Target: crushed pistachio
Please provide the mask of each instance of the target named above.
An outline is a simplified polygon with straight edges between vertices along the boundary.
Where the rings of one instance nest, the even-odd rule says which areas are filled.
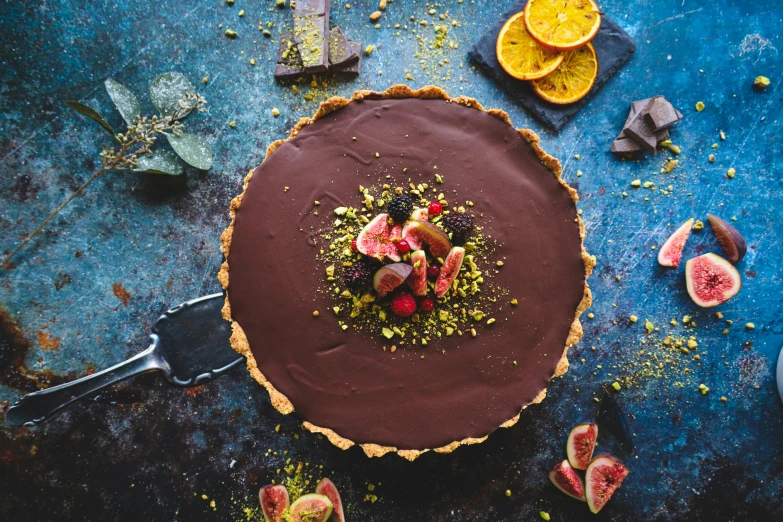
[[[378,21],[381,17],[382,15],[381,11],[374,11],[376,12],[371,13],[369,17],[370,21],[374,23]]]
[[[587,316],[589,319],[593,319],[595,317],[594,313],[590,312]]]
[[[612,387],[617,391],[620,391],[621,389],[621,385],[617,382],[616,381],[612,383]]]
[[[703,384],[699,384],[698,388],[704,396],[705,395],[709,392],[710,388]]]
[[[700,112],[705,108],[705,104],[702,101],[698,101],[695,106],[695,109],[698,111],[696,112]]]
[[[514,298],[510,300],[510,304],[513,306],[517,306],[518,304],[518,300],[515,298]]]
[[[698,220],[699,221],[696,221],[692,227],[692,230],[697,231],[697,232],[703,230],[704,228],[704,224],[702,221]]]
[[[651,321],[647,320],[645,322],[645,330],[646,330],[648,334],[653,332],[654,328],[654,324]]]
[[[759,75],[761,76],[756,77],[756,78],[753,83],[754,88],[755,88],[759,90],[763,90],[767,88],[770,84],[771,83],[769,78]]]
[[[372,45],[367,45],[364,51],[366,56],[370,56],[374,49],[374,46]]]
[[[637,179],[636,179],[631,182],[631,186],[635,187],[637,188],[641,186],[641,180]]]
[[[274,108],[273,108],[271,112],[274,117],[278,117],[280,115],[280,111],[276,107]]]
[[[314,310],[312,315],[315,317],[318,317],[320,314],[318,310]]]
[[[238,16],[243,17],[245,13],[245,11],[244,10],[240,10],[238,14]]]
[[[635,315],[631,315],[629,318],[629,319],[632,323],[636,323],[638,321],[638,317]]]
[[[728,178],[734,178],[736,174],[736,170],[732,167],[728,169],[727,174]]]
[[[545,521],[549,522],[551,519],[551,518],[548,512],[542,511],[540,511],[539,516]]]
[[[751,322],[749,322],[745,324],[746,329],[751,330],[755,329],[755,324]]]
[[[238,33],[237,32],[232,30],[229,28],[227,28],[225,32],[225,36],[229,38],[236,38],[238,37]]]
[[[507,497],[511,497],[512,493],[511,491],[507,489],[505,492],[505,494]]]

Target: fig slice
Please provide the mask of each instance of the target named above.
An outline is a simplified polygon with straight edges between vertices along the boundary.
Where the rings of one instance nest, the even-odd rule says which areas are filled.
[[[382,262],[386,257],[398,263],[401,259],[400,253],[395,243],[401,239],[401,233],[402,229],[401,225],[393,225],[389,224],[389,214],[382,213],[377,216],[368,223],[361,231],[357,237],[356,244],[358,251],[363,254],[377,259]]]
[[[696,304],[705,308],[720,305],[738,293],[741,287],[741,276],[734,266],[728,261],[713,253],[708,253],[686,261],[686,284],[689,295]]]
[[[569,434],[567,442],[567,455],[569,463],[574,469],[585,470],[588,466],[592,458],[596,444],[598,432],[598,425],[591,423],[582,423],[573,428]]]
[[[373,286],[380,297],[383,297],[401,285],[408,277],[413,270],[412,266],[406,263],[393,263],[384,266],[377,271],[373,278]]]
[[[582,480],[572,466],[570,465],[568,460],[564,460],[556,465],[549,473],[549,477],[552,483],[561,491],[567,495],[578,500],[585,501],[584,485]]]
[[[711,214],[707,214],[710,223],[714,233],[718,241],[732,263],[737,263],[744,257],[747,251],[747,245],[745,240],[741,234],[731,225],[722,219]]]
[[[678,267],[684,247],[690,235],[694,220],[693,218],[690,218],[679,227],[666,241],[659,250],[658,257],[658,261],[660,265],[668,267]]]
[[[463,247],[453,247],[448,253],[441,268],[435,284],[435,293],[436,297],[441,298],[447,293],[453,282],[457,277],[464,260],[465,250]]]
[[[290,507],[290,522],[326,522],[330,517],[333,511],[333,505],[330,499],[326,496],[321,494],[314,493],[304,495],[298,498]]]
[[[411,245],[410,238],[417,244],[424,243],[428,246],[432,256],[440,258],[446,256],[449,252],[451,248],[451,242],[445,232],[436,226],[428,222],[413,220],[407,222],[402,231],[402,237]]]
[[[411,215],[411,220],[425,222],[429,222],[429,216],[427,208],[415,208]],[[425,245],[423,240],[413,236],[409,236],[405,238],[412,250],[423,250]]]
[[[585,494],[589,509],[594,514],[600,511],[619,487],[629,472],[628,468],[618,459],[614,456],[608,453],[602,453],[595,457],[587,468],[585,476]]]
[[[289,495],[285,486],[281,485],[268,485],[260,488],[259,495],[262,512],[265,522],[283,522],[283,515],[289,506]]]
[[[413,268],[406,281],[413,291],[414,295],[419,296],[423,296],[427,295],[427,264],[426,255],[423,250],[415,250],[411,255],[410,261]]]
[[[328,478],[322,478],[317,484],[315,492],[329,498],[333,505],[333,510],[329,520],[331,522],[345,522],[345,519],[343,505],[340,495],[334,483]]]

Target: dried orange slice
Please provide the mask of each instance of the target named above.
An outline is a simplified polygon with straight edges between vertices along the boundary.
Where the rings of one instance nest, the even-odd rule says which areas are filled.
[[[503,26],[498,36],[496,44],[496,53],[499,63],[508,74],[520,80],[532,80],[542,78],[556,69],[563,60],[563,53],[552,51],[538,44],[528,33],[523,20],[524,11],[514,14]]]
[[[594,38],[601,26],[601,16],[597,4],[592,0],[528,0],[524,10],[524,21],[530,36],[544,46],[553,50],[566,51],[575,49],[583,46]]]
[[[531,86],[539,97],[554,104],[568,104],[578,101],[588,93],[595,81],[598,71],[598,60],[593,46],[589,43],[584,47],[566,52],[562,63],[555,71],[543,78],[531,82]]]

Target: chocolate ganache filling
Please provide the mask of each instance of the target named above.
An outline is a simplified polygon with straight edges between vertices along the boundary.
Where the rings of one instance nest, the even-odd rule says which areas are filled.
[[[260,372],[290,401],[301,418],[354,442],[417,450],[441,447],[460,440],[483,437],[516,415],[546,387],[560,360],[585,289],[585,268],[575,204],[569,193],[522,135],[495,115],[441,99],[379,99],[370,97],[354,102],[303,127],[295,137],[282,144],[255,170],[236,214],[228,259],[230,315],[242,327]],[[333,297],[323,290],[323,265],[315,262],[316,239],[336,207],[355,205],[359,186],[383,183],[388,175],[406,183],[432,182],[434,167],[445,178],[444,191],[454,189],[462,200],[471,200],[481,212],[481,226],[496,242],[493,258],[505,260],[493,279],[517,303],[475,337],[468,334],[437,338],[424,346],[407,345],[390,354],[390,341],[355,328],[340,329],[333,311]]]

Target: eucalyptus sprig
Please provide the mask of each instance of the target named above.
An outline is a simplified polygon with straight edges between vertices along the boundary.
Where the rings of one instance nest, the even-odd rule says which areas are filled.
[[[200,170],[208,170],[212,167],[213,155],[211,148],[206,140],[196,135],[185,133],[182,121],[193,112],[205,112],[207,103],[204,97],[196,93],[194,88],[184,75],[172,72],[158,75],[150,84],[150,99],[161,115],[140,116],[140,103],[133,93],[122,85],[110,79],[106,80],[105,87],[115,106],[127,125],[126,133],[116,133],[108,122],[94,109],[80,102],[66,101],[65,105],[96,122],[110,134],[117,143],[109,146],[104,144],[99,154],[102,160],[101,168],[76,190],[58,207],[3,260],[3,266],[8,269],[10,260],[93,181],[108,171],[119,170],[129,170],[154,174],[181,175],[184,171],[182,161]],[[160,136],[165,136],[173,152],[155,147]]]

